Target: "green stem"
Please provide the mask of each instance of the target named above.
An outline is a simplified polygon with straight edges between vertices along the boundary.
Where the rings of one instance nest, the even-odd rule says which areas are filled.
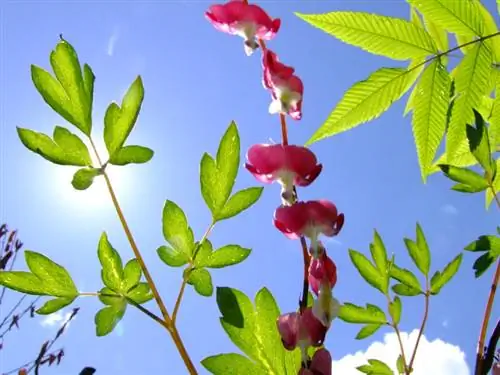
[[[400,331],[398,325],[390,313],[388,314],[391,316],[391,322],[390,324],[393,328],[396,334],[400,348],[402,358],[403,362],[404,370],[405,375],[410,375],[409,367],[407,365],[403,344]],[[386,296],[387,300],[387,304],[389,311],[390,312],[391,299],[389,293],[387,293]]]
[[[421,325],[416,342],[410,361],[408,367],[409,373],[411,373],[413,369],[413,365],[421,338],[424,332],[428,318],[429,309],[430,295],[429,280],[427,274],[426,276],[426,285],[424,314]]]

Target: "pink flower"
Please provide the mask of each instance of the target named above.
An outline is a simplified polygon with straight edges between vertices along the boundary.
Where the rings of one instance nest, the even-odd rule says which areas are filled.
[[[316,295],[318,295],[320,284],[324,282],[328,283],[330,288],[334,287],[337,281],[337,269],[335,264],[331,258],[327,256],[326,251],[319,242],[319,246],[322,250],[318,258],[312,258],[309,268],[309,275],[308,280],[312,290]]]
[[[301,79],[293,74],[295,69],[281,63],[275,53],[269,50],[265,50],[263,57],[263,86],[271,91],[273,100],[269,108],[269,113],[281,113],[290,115],[294,119],[299,121],[302,117],[302,101],[304,88]]]
[[[289,350],[293,350],[298,346],[305,348],[309,346],[322,346],[325,337],[327,329],[313,314],[311,308],[308,308],[301,314],[297,312],[289,313],[280,316],[277,321],[278,330],[282,339],[285,349]]]
[[[271,40],[279,30],[281,23],[281,19],[272,19],[260,6],[253,4],[249,4],[240,0],[233,0],[223,4],[212,5],[205,14],[206,18],[211,22],[214,27],[220,31],[233,35],[237,35],[241,37],[245,40],[244,45],[246,54],[250,55],[259,47],[256,39]]]
[[[248,162],[245,165],[246,169],[251,173],[260,181],[266,183],[270,183],[277,180],[283,187],[282,193],[291,195],[294,185],[303,186],[308,186],[317,178],[322,169],[322,165],[318,164],[316,156],[308,148],[294,145],[280,145],[258,144],[251,147],[247,153],[247,158]]]
[[[305,236],[311,239],[313,250],[313,256],[317,245],[317,238],[320,233],[330,237],[337,235],[340,231],[344,222],[344,214],[339,214],[335,205],[327,200],[320,200],[316,201],[298,202],[290,206],[281,206],[276,209],[274,216],[274,225],[289,238],[296,239]]]
[[[328,350],[324,349],[320,349],[316,351],[307,369],[303,368],[299,371],[299,375],[331,375],[332,369],[332,358]]]

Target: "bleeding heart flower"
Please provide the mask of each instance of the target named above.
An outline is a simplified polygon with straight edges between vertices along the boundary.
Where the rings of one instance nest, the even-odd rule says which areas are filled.
[[[309,270],[309,274],[308,278],[309,284],[313,292],[318,295],[319,290],[321,282],[325,282],[329,284],[330,288],[334,287],[337,281],[337,269],[335,264],[331,258],[327,256],[326,250],[320,242],[318,242],[319,256],[318,258],[313,258],[310,263]]]
[[[328,282],[322,281],[319,288],[318,294],[318,298],[314,301],[312,309],[313,314],[324,326],[329,328],[333,319],[337,317],[339,313],[340,307],[339,301],[332,296],[332,290]]]
[[[244,45],[245,51],[247,55],[251,55],[258,46],[257,39],[270,40],[276,35],[281,25],[281,19],[272,19],[260,6],[253,4],[249,4],[240,0],[233,0],[223,4],[212,5],[205,14],[206,18],[211,22],[214,27],[220,31],[233,35],[237,35],[241,37],[245,40]]]
[[[327,329],[313,314],[311,308],[308,308],[301,314],[297,312],[289,313],[280,316],[277,321],[278,330],[282,339],[285,349],[289,350],[293,350],[298,346],[302,348],[306,348],[310,346],[322,346],[325,337]]]
[[[293,74],[295,69],[281,63],[275,53],[269,50],[265,50],[263,57],[263,83],[265,88],[271,90],[273,100],[269,108],[269,113],[281,113],[290,115],[294,119],[299,121],[302,117],[302,101],[304,88],[301,79]]]
[[[318,238],[319,234],[323,234],[330,237],[337,235],[342,228],[344,221],[344,214],[339,214],[335,205],[327,200],[319,200],[317,201],[298,202],[290,206],[281,206],[277,208],[274,214],[274,225],[289,238],[296,239],[305,236],[311,238],[311,249],[314,257],[317,258]]]
[[[251,147],[247,153],[247,162],[244,166],[260,181],[266,183],[279,182],[282,186],[282,196],[286,199],[290,199],[292,195],[294,185],[303,186],[308,186],[317,178],[322,169],[322,165],[318,164],[316,156],[308,148],[294,145],[268,144],[258,144]]]
[[[307,369],[303,368],[299,371],[299,375],[331,375],[332,369],[332,358],[328,350],[323,348],[316,351]]]

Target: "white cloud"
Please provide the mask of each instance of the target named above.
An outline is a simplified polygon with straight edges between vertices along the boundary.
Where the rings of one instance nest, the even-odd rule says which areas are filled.
[[[445,342],[439,339],[432,341],[428,341],[426,337],[422,335],[413,367],[414,367],[413,375],[471,375],[465,359],[465,353],[457,346]],[[332,374],[353,375],[360,374],[356,367],[366,364],[368,359],[377,359],[382,361],[389,365],[397,374],[395,363],[400,352],[397,337],[395,333],[385,334],[383,342],[373,342],[365,352],[357,352],[352,355],[347,355],[337,361],[333,361]],[[406,355],[409,356],[415,344],[416,339],[419,331],[415,330],[409,334],[402,332],[402,340]]]
[[[116,43],[118,40],[119,36],[119,32],[118,28],[114,28],[113,32],[108,41],[107,50],[108,57],[109,56],[113,56]]]
[[[448,320],[444,320],[442,323],[442,326],[446,328],[447,326],[448,328]]]
[[[459,211],[458,210],[454,205],[450,204],[446,204],[441,207],[441,211],[445,214],[450,215],[458,215]]]
[[[50,327],[57,326],[57,327],[61,326],[64,322],[68,320],[71,315],[71,312],[66,312],[64,315],[62,311],[63,310],[56,312],[49,315],[45,316],[45,318],[41,320],[40,324],[44,327]],[[67,328],[69,327],[69,323],[66,327]]]

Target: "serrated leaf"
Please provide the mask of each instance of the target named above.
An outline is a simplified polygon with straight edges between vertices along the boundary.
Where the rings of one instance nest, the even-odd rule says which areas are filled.
[[[449,43],[448,32],[443,28],[438,25],[427,17],[423,16],[423,21],[426,29],[434,41],[437,47],[440,52],[446,52],[449,48]],[[440,58],[444,58],[443,65],[447,65],[447,56],[443,56]]]
[[[137,259],[130,259],[126,264],[123,270],[122,290],[127,292],[128,291],[139,283],[142,275],[141,265]]]
[[[365,281],[375,288],[385,294],[387,291],[388,285],[386,281],[387,276],[382,274],[363,254],[351,249],[350,248],[349,254],[351,261]]]
[[[185,254],[189,258],[192,256],[195,244],[194,241],[194,236],[192,230],[188,224],[187,217],[181,208],[176,204],[173,201],[167,200],[164,206],[162,219],[163,229],[163,234],[166,241],[176,250]]]
[[[419,295],[423,293],[420,288],[415,288],[402,283],[400,284],[396,284],[391,287],[394,293],[403,296],[415,296]]]
[[[488,209],[491,203],[494,198],[494,195],[491,188],[486,190],[486,194],[485,198],[486,208]],[[496,193],[496,195],[498,195],[500,191],[500,173],[496,173],[495,179],[494,179],[492,184],[493,188]],[[500,158],[496,160],[496,170],[500,172]],[[500,209],[500,205],[499,203],[499,207]]]
[[[263,375],[266,371],[257,364],[246,357],[236,353],[229,353],[225,354],[220,354],[208,357],[202,360],[201,363],[205,368],[206,370],[215,375],[224,375],[228,374],[239,375]]]
[[[483,191],[488,188],[488,183],[486,179],[478,173],[468,169],[467,168],[455,167],[451,165],[439,165],[440,168],[445,175],[450,179],[463,185],[470,188],[468,192],[478,192]]]
[[[188,255],[181,251],[172,248],[167,246],[162,246],[157,249],[157,253],[160,258],[163,262],[169,266],[174,267],[179,267],[184,265],[188,263],[190,259]]]
[[[439,60],[435,59],[425,69],[415,88],[415,95],[413,99],[413,103],[414,107],[412,121],[412,127],[422,178],[425,183],[437,151],[445,132],[447,120],[447,115],[449,103],[449,93],[451,84],[451,80],[448,73]]]
[[[446,265],[442,272],[437,271],[431,279],[431,287],[430,289],[432,294],[438,294],[444,285],[446,285],[453,277],[457,272],[460,266],[464,254],[460,254],[451,261],[451,262]]]
[[[200,180],[201,190],[203,198],[211,212],[214,219],[220,216],[221,212],[228,201],[236,179],[240,158],[240,139],[236,123],[232,122],[221,139],[215,159],[205,152],[202,158],[200,168]]]
[[[121,291],[122,283],[124,277],[122,260],[119,254],[112,246],[108,239],[106,232],[103,232],[100,238],[98,246],[98,257],[102,267],[101,276],[103,283],[112,290],[117,292]]]
[[[41,307],[36,310],[36,313],[42,315],[48,315],[56,312],[71,304],[76,298],[76,296],[72,297],[60,297],[53,299],[50,300],[44,303]]]
[[[201,295],[207,297],[211,296],[213,293],[213,285],[211,276],[208,270],[204,268],[199,268],[201,269],[196,269],[189,272],[189,276],[187,280],[187,283],[193,286],[196,292]]]
[[[475,123],[475,127],[473,126],[467,125],[466,130],[467,137],[469,144],[471,153],[472,153],[478,162],[483,168],[487,175],[489,180],[491,181],[495,175],[495,164],[491,154],[488,131],[485,125],[484,120],[478,112],[474,110]]]
[[[251,250],[242,247],[238,245],[227,245],[220,248],[213,252],[207,253],[207,256],[200,256],[200,253],[195,260],[195,265],[199,267],[218,268],[222,268],[240,263],[246,259],[250,254]]]
[[[428,0],[424,1],[418,0],[407,0],[407,2],[416,7],[423,16],[431,20],[441,27],[451,32],[461,35],[482,36],[484,31],[483,18],[480,10],[475,1],[438,0]]]
[[[46,294],[57,297],[65,297],[69,298],[78,296],[78,291],[71,277],[65,268],[54,262],[44,255],[33,251],[25,250],[24,253],[26,262],[29,269],[40,281],[38,281],[42,284]]]
[[[400,323],[402,307],[402,304],[400,299],[397,295],[391,303],[390,301],[389,307],[389,311],[394,323],[396,325]]]
[[[129,291],[126,294],[127,299],[131,300],[136,303],[138,304],[142,304],[147,302],[153,299],[154,297],[151,291],[149,284],[145,282],[140,282],[134,287]]]
[[[473,114],[472,110],[480,104],[484,95],[487,94],[490,78],[492,58],[491,51],[487,45],[483,43],[476,43],[464,57],[457,67],[455,79],[455,91],[458,96],[453,107],[450,123],[447,131],[446,148],[447,156],[450,164],[453,164],[455,154],[458,152],[460,144],[466,137],[465,125],[473,122]]]
[[[409,70],[398,68],[382,68],[374,72],[365,80],[358,82],[346,91],[343,97],[338,103],[325,122],[313,135],[307,142],[306,146],[325,138],[341,133],[378,117],[390,107],[393,103],[401,98],[406,93],[417,78],[423,66]]]
[[[107,306],[98,311],[96,315],[94,320],[96,327],[96,335],[100,337],[108,334],[112,332],[116,326],[123,317],[125,313],[126,309],[126,304],[119,305]]]
[[[480,1],[475,1],[476,5],[479,9],[482,16],[483,25],[484,31],[483,30],[484,35],[491,35],[497,33],[499,31],[495,21],[491,13],[487,9]],[[496,62],[498,62],[500,57],[500,39],[497,37],[493,37],[485,41],[492,46],[489,47],[492,49],[494,60]]]
[[[355,338],[358,340],[361,340],[367,338],[371,336],[379,330],[382,326],[382,324],[369,324],[365,326],[361,328],[361,329],[358,333]]]
[[[132,145],[128,145],[130,146],[125,146],[119,149],[110,157],[109,162],[111,164],[121,166],[127,165],[132,163],[135,164],[141,164],[146,163],[151,160],[154,155],[154,151],[146,147],[142,146]]]
[[[490,266],[494,263],[499,256],[499,254],[495,254],[491,252],[488,252],[481,255],[481,256],[477,258],[473,265],[473,268],[475,272],[475,277],[478,278],[486,272]]]
[[[92,164],[88,151],[85,145],[76,135],[61,127],[56,127],[54,133],[57,137],[57,141],[55,141],[45,134],[28,129],[17,127],[17,133],[23,145],[31,151],[39,155],[45,159],[55,164],[62,165],[87,166]]]
[[[411,271],[407,269],[401,268],[395,264],[392,264],[390,271],[390,276],[394,279],[412,288],[420,291],[421,289],[420,283],[415,275]]]
[[[350,303],[344,303],[340,308],[338,317],[342,320],[349,323],[377,324],[386,324],[387,320],[385,315],[383,311],[378,307],[374,305],[368,304],[364,307],[355,305]]]
[[[250,207],[258,201],[263,191],[263,187],[251,187],[239,191],[231,196],[221,211],[216,217],[217,221],[228,219],[237,215]]]
[[[346,43],[359,47],[367,52],[388,57],[395,60],[405,60],[429,55],[437,53],[437,49],[430,35],[422,28],[406,20],[369,13],[336,11],[331,13],[308,15],[296,13],[297,16],[313,26],[318,28]]]
[[[372,244],[370,244],[370,249],[372,257],[374,262],[381,274],[386,274],[388,270],[387,252],[384,244],[382,239],[379,234],[375,229],[374,232],[374,238]]]
[[[93,183],[95,177],[102,174],[102,170],[98,168],[81,168],[76,171],[73,176],[71,183],[74,189],[79,190],[85,190],[89,188]]]
[[[61,40],[50,54],[50,62],[55,75],[55,78],[48,72],[41,68],[34,65],[31,66],[31,74],[32,80],[37,90],[41,95],[44,100],[52,109],[87,135],[91,134],[91,123],[92,95],[89,94],[93,89],[93,80],[87,67],[84,81],[82,74],[81,67],[75,50],[67,41]]]
[[[139,75],[131,85],[122,100],[121,106],[114,102],[109,105],[106,112],[104,122],[104,140],[111,159],[117,151],[121,149],[133,128],[135,124],[139,114],[144,97],[144,89],[141,77]]]

